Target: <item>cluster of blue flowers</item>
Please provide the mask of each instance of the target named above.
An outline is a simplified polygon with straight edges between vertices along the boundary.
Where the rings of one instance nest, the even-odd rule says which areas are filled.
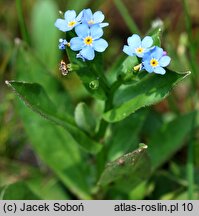
[[[64,15],[64,19],[57,19],[55,23],[55,26],[60,30],[64,32],[66,32],[70,31],[74,29],[77,36],[77,37],[72,38],[68,43],[65,39],[60,39],[59,42],[59,49],[65,49],[65,45],[66,46],[70,47],[73,51],[79,51],[78,55],[77,53],[77,58],[81,58],[83,61],[88,60],[93,60],[95,56],[95,51],[99,52],[103,52],[108,46],[108,45],[107,41],[101,38],[103,34],[103,29],[101,28],[108,26],[108,23],[103,23],[104,17],[105,19],[104,14],[100,11],[98,11],[93,14],[91,10],[89,9],[83,9],[77,16],[75,11],[74,10],[70,10],[66,11]]]
[[[142,41],[140,37],[140,36],[136,34],[133,34],[132,36],[127,39],[127,41],[128,45],[124,45],[123,51],[128,55],[131,56],[136,56],[141,59],[141,62],[136,69],[143,69],[150,73],[154,72],[158,74],[163,74],[162,75],[166,73],[166,69],[162,68],[168,66],[171,60],[171,59],[163,49],[157,46],[151,46],[153,45],[153,41],[152,37],[148,36],[144,37]]]
[[[100,11],[98,11],[93,14],[90,9],[84,9],[77,15],[74,10],[69,10],[64,13],[64,19],[56,19],[55,25],[58,29],[64,32],[70,31],[74,29],[77,36],[72,38],[69,42],[64,39],[59,39],[59,49],[64,50],[66,46],[70,47],[74,51],[79,51],[76,57],[82,59],[83,61],[88,60],[93,60],[95,56],[95,51],[99,52],[103,52],[108,46],[107,41],[101,38],[103,35],[103,27],[108,26],[108,23],[103,23],[104,18],[104,14]],[[171,59],[163,49],[157,46],[153,46],[153,41],[152,37],[148,36],[144,37],[141,41],[140,35],[134,34],[126,40],[129,45],[124,45],[123,51],[130,56],[136,56],[140,59],[140,64],[134,67],[134,70],[141,70],[143,69],[150,73],[165,74],[166,70],[163,68],[169,65]]]

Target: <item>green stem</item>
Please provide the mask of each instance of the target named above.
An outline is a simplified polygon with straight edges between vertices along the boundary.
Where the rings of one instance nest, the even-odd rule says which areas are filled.
[[[187,1],[188,0],[183,0],[183,6],[185,17],[185,21],[186,29],[188,36],[188,42],[190,53],[190,60],[189,58],[190,65],[192,72],[192,81],[195,87],[197,80],[197,76],[198,76],[197,72],[197,68],[196,61],[197,63],[196,55],[196,51],[195,46],[193,42],[192,28],[191,19],[188,11],[191,10],[188,8]]]
[[[96,139],[101,141],[103,138],[105,134],[108,124],[108,122],[107,122],[103,119],[101,119],[99,129],[97,134],[96,135]],[[112,100],[109,100],[110,98],[105,102],[105,106],[104,111],[105,112],[111,108],[112,104]]]
[[[108,126],[108,122],[107,122],[103,119],[101,119],[99,129],[97,134],[96,135],[95,139],[99,141],[103,146],[103,148],[96,156],[96,160],[97,178],[98,180],[100,176],[104,169],[106,161],[107,155],[106,145],[103,145],[105,134]],[[111,108],[112,106],[112,98],[108,97],[109,98],[105,101],[105,105],[104,112],[105,112]]]
[[[196,105],[198,96],[195,90],[197,86],[198,77],[197,68],[196,50],[193,41],[192,28],[191,19],[189,13],[190,8],[188,7],[187,0],[183,0],[183,6],[185,17],[186,30],[188,35],[188,43],[190,54],[190,56],[189,61],[192,72],[192,77],[191,75],[192,81],[192,100],[195,107]],[[188,148],[187,165],[187,171],[188,189],[188,199],[192,200],[194,195],[194,141],[195,127],[197,115],[195,111],[195,114],[193,120]],[[197,110],[194,106],[194,110],[196,111]]]
[[[190,139],[188,147],[187,165],[187,172],[188,188],[188,198],[189,200],[193,200],[194,198],[194,140],[195,128],[197,113],[196,111],[195,114],[193,117],[192,127],[191,130]]]
[[[194,165],[193,150],[193,142],[190,142],[188,146],[188,154],[187,167],[187,171],[188,187],[188,198],[189,200],[193,200],[194,184]]]
[[[118,81],[115,81],[112,85],[109,90],[108,97],[106,98],[108,98],[105,103],[104,113],[112,108],[113,104],[113,97],[115,92],[120,86],[122,84],[120,80],[116,80]],[[98,140],[103,138],[104,134],[105,136],[106,129],[108,125],[108,122],[104,121],[106,120],[101,119],[101,120],[98,132],[96,135],[96,137]]]
[[[23,40],[27,42],[27,44],[31,45],[30,44],[30,38],[28,33],[27,30],[23,14],[22,5],[22,1],[20,0],[16,0],[16,7],[19,23],[20,29],[22,36]]]
[[[107,153],[107,149],[105,145],[104,146],[102,150],[97,156],[96,158],[97,162],[97,179],[99,178],[104,169],[106,161]],[[121,81],[118,80],[114,82],[110,88],[109,93],[107,98],[109,98],[105,101],[105,105],[104,112],[105,112],[111,109],[113,105],[113,97],[115,92],[119,87],[122,84]],[[95,138],[101,142],[103,145],[103,140],[109,123],[107,122],[103,119],[101,119],[99,128],[98,133],[97,133]]]
[[[114,0],[114,2],[117,8],[125,21],[125,22],[133,34],[134,33],[140,34],[140,32],[136,24],[129,13],[124,3],[120,0]]]

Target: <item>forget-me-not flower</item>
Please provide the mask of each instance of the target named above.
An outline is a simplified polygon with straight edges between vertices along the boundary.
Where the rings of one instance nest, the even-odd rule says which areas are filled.
[[[101,27],[98,26],[100,25],[93,25],[89,28],[90,27],[86,24],[81,24],[77,26],[76,25],[75,31],[78,37],[76,37],[72,38],[70,42],[70,46],[73,51],[80,51],[79,54],[82,57],[87,60],[93,60],[95,56],[95,51],[99,52],[103,52],[108,46],[108,42],[100,37],[103,35],[103,31]]]
[[[77,58],[83,59],[82,60],[84,63],[86,59],[79,53],[76,55],[76,59]]]
[[[162,75],[166,73],[166,70],[162,67],[164,67],[168,66],[171,60],[171,58],[165,54],[162,48],[155,46],[155,47],[148,51],[143,57],[143,63],[142,61],[145,70],[150,73],[152,73],[153,72],[158,74],[162,74]]]
[[[102,23],[105,17],[103,13],[100,11],[98,11],[93,14],[91,10],[92,9],[85,9],[81,12],[83,13],[82,16],[82,20],[81,18],[82,23],[86,23],[89,27],[95,24],[99,24],[101,28],[102,27],[105,27],[109,25],[108,23]]]
[[[152,37],[148,36],[144,37],[142,41],[140,37],[140,36],[136,34],[133,34],[132,36],[127,39],[128,46],[126,45],[124,45],[123,50],[126,54],[130,56],[134,56],[135,55],[139,57],[143,57],[144,53],[146,53],[152,45],[153,44],[153,40]]]
[[[58,46],[60,50],[65,50],[65,46],[69,46],[69,44],[66,39],[59,39],[59,45]]]
[[[82,14],[82,12],[77,16],[76,17],[76,12],[73,10],[70,10],[66,11],[64,15],[64,19],[57,19],[55,23],[55,26],[60,30],[64,32],[66,32],[72,30],[76,25],[80,24],[83,12]]]

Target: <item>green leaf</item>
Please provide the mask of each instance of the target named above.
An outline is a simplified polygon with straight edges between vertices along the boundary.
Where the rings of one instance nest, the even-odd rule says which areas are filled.
[[[95,131],[96,123],[95,119],[93,115],[86,104],[82,102],[78,104],[75,110],[75,119],[76,123],[78,126],[80,128],[91,135],[94,135]]]
[[[6,200],[39,200],[39,197],[34,194],[29,188],[26,184],[25,182],[18,182],[14,183],[5,187],[2,192],[0,196],[1,196],[1,199]]]
[[[123,121],[111,125],[111,134],[108,136],[110,137],[107,144],[108,146],[108,160],[112,161],[121,156],[136,149],[137,145],[138,142],[139,144],[139,133],[141,129],[148,112],[145,111],[147,110],[140,110],[133,115],[127,118]]]
[[[84,8],[86,8],[90,1],[91,0],[83,0],[79,1],[67,1],[67,8],[71,10],[77,10],[78,11]]]
[[[70,112],[70,114],[73,115],[73,111],[74,109],[73,104],[68,92],[65,89],[62,83],[62,82],[57,79],[58,76],[54,77],[51,72],[47,69],[45,64],[41,63],[40,59],[37,58],[32,50],[27,48],[22,44],[21,44],[17,47],[16,52],[16,63],[15,68],[17,73],[16,74],[16,80],[19,81],[24,80],[22,81],[33,83],[37,83],[41,85],[48,94],[50,99],[57,105],[57,113],[66,113],[67,116]]]
[[[103,68],[103,64],[101,54],[96,54],[95,59],[91,62],[84,62],[81,60],[76,58],[76,53],[69,48],[66,48],[67,54],[70,61],[71,64],[72,62],[72,65],[76,65],[77,70],[76,68],[75,70],[80,78],[84,86],[91,95],[96,98],[101,100],[105,100],[107,99],[108,83],[105,77]],[[98,83],[97,87],[93,88],[91,86],[91,82],[94,82],[92,81],[97,81]]]
[[[109,186],[107,187],[113,186],[123,191],[127,191],[131,189],[137,185],[143,180],[147,178],[150,174],[150,163],[149,158],[146,151],[147,146],[146,145],[142,145],[136,150],[132,152],[122,156],[116,160],[112,162],[108,163],[98,182],[98,186],[103,188],[104,187]]]
[[[90,199],[90,187],[87,181],[86,177],[89,172],[89,168],[86,163],[82,163],[83,157],[77,144],[71,136],[66,130],[51,123],[45,120],[39,116],[31,110],[24,106],[21,100],[18,100],[17,107],[16,107],[23,121],[24,127],[34,149],[41,160],[52,169],[52,170],[57,176],[64,184],[67,188],[71,192],[81,199]]]
[[[105,75],[106,75],[106,76],[110,83],[112,83],[116,81],[117,79],[117,75],[118,77],[119,72],[121,72],[121,66],[124,61],[125,61],[126,57],[127,56],[123,53],[121,53],[113,63],[114,64],[110,65]]]
[[[160,48],[161,44],[161,36],[162,32],[161,28],[156,28],[156,30],[155,28],[153,32],[150,33],[152,33],[151,36],[153,40],[153,46],[159,46]]]
[[[149,106],[159,102],[169,95],[168,94],[174,86],[190,74],[190,72],[188,72],[181,74],[171,71],[167,69],[167,72],[164,76],[155,74],[148,74],[139,82],[133,85],[125,87],[121,89],[116,94],[114,98],[114,103],[115,107],[105,113],[104,113],[103,117],[106,121],[111,122],[116,122],[121,120],[127,117],[134,112],[142,107]]]
[[[34,111],[39,114],[43,117],[63,127],[68,131],[69,131],[72,136],[77,143],[87,151],[91,153],[96,153],[101,149],[101,145],[93,141],[74,125],[73,119],[66,115],[65,114],[65,119],[61,116],[57,114],[56,108],[47,95],[43,89],[41,85],[34,83],[19,82],[13,81],[9,81],[11,82],[6,81],[6,84],[24,101],[26,105]]]
[[[47,176],[46,178],[43,176],[38,176],[34,177],[33,175],[33,178],[27,181],[26,182],[26,183],[31,190],[32,191],[41,199],[44,200],[64,200],[69,199],[71,198],[63,188],[63,184],[56,178],[50,177]]]
[[[55,22],[58,17],[58,8],[55,2],[50,0],[44,0],[42,1],[36,1],[36,2],[32,11],[31,24],[32,31],[31,32],[31,36],[33,41],[33,45],[36,50],[37,54],[42,62],[47,63],[46,66],[51,69],[57,67],[59,55],[60,52],[58,48],[58,41],[60,32],[59,31],[54,25]]]
[[[6,158],[0,158],[0,165],[1,169],[0,176],[0,187],[2,187],[4,192],[7,186],[12,184],[16,182],[16,180],[24,183],[28,188],[28,190],[30,190],[40,199],[47,199],[45,200],[53,199],[57,199],[61,200],[66,199],[70,199],[70,198],[67,193],[63,189],[63,185],[61,185],[59,180],[50,173],[46,168],[45,172],[44,170],[40,171],[37,167],[33,167],[29,165],[20,162],[4,159]]]
[[[77,198],[82,199],[91,199],[90,190],[92,187],[88,178],[90,171],[90,166],[82,162],[86,157],[77,144],[68,132],[68,131],[49,122],[43,119],[31,110],[24,106],[24,105],[20,99],[16,105],[16,110],[19,114],[24,126],[26,133],[30,140],[31,144],[39,158],[50,168],[63,183],[70,192],[76,195]],[[73,110],[72,102],[67,91],[63,87],[62,83],[52,76],[43,64],[36,58],[31,50],[26,48],[26,50],[22,43],[17,49],[15,65],[17,80],[23,80],[29,82],[35,82],[42,85],[52,101],[57,105],[56,109],[57,109],[56,113],[69,113],[73,114],[72,110]]]
[[[171,158],[171,156],[177,152],[178,150],[182,148],[185,143],[185,139],[191,131],[193,122],[193,118],[195,118],[195,113],[188,113],[188,114],[177,117],[177,118],[170,122],[162,125],[159,129],[151,138],[148,144],[149,148],[148,152],[151,159],[151,162],[153,170],[157,169],[160,166]]]
[[[139,62],[137,57],[135,56],[130,56],[126,58],[122,64],[122,71],[125,73],[129,72],[133,73],[132,72],[133,67],[137,65]]]

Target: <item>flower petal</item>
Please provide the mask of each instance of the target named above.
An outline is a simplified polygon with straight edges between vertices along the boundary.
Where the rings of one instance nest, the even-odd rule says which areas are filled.
[[[54,25],[60,30],[64,32],[71,30],[72,29],[68,27],[67,22],[63,19],[57,19]]]
[[[71,39],[70,43],[70,47],[73,51],[77,51],[81,50],[84,46],[84,44],[82,39],[78,37],[75,37]]]
[[[98,11],[94,13],[93,16],[94,23],[100,23],[104,20],[105,16],[104,15],[101,11]]]
[[[148,52],[144,52],[143,59],[142,57],[143,62],[146,61],[150,61],[151,57],[150,58],[151,52],[149,50]]]
[[[141,43],[141,40],[139,35],[135,34],[132,35],[132,36],[127,39],[128,45],[132,46],[134,48],[140,47]]]
[[[102,39],[97,39],[99,40],[94,40],[93,45],[94,50],[96,50],[98,52],[103,52],[108,46],[108,44],[106,40]]]
[[[74,20],[76,18],[76,14],[75,10],[69,10],[65,12],[64,17],[67,23]]]
[[[78,36],[82,38],[83,38],[89,35],[89,28],[87,24],[79,24],[81,25],[77,25],[75,28],[75,31]]]
[[[155,67],[154,71],[155,73],[164,75],[166,73],[165,69],[159,66],[157,67]]]
[[[76,56],[76,58],[81,58],[84,63],[85,61],[85,59],[79,52]]]
[[[99,24],[101,28],[105,27],[109,25],[109,23],[101,23]]]
[[[93,60],[95,56],[93,48],[90,46],[85,46],[80,52],[80,53],[85,59],[89,60]]]
[[[156,59],[159,60],[163,55],[163,49],[159,47],[155,46],[151,51],[151,57]]]
[[[164,67],[168,66],[171,60],[172,59],[168,56],[163,56],[159,61],[160,66]]]
[[[131,56],[134,56],[135,55],[132,50],[130,46],[124,45],[123,49],[123,53],[124,51],[127,55]]]
[[[93,15],[91,10],[89,9],[84,9],[83,12],[82,22],[87,22],[91,20],[92,20]]]
[[[96,25],[92,25],[90,29],[90,34],[93,39],[97,39],[101,37],[103,35],[103,31],[101,27],[97,24]]]
[[[83,15],[83,11],[85,10],[82,10],[78,15],[76,18],[76,21],[79,21],[77,22],[81,21]]]
[[[154,68],[150,65],[150,61],[148,60],[147,60],[143,62],[144,68],[146,71],[150,73],[153,72]]]
[[[153,41],[152,37],[148,36],[144,37],[141,43],[143,48],[148,48],[152,46],[153,42]]]

